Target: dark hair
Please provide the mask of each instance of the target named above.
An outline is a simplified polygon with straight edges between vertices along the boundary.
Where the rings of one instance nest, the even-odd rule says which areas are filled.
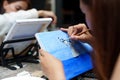
[[[9,4],[14,2],[21,1],[25,1],[26,2],[28,6],[27,5],[27,10],[31,8],[32,6],[31,5],[31,1],[29,0],[6,0],[8,2]],[[5,12],[5,11],[3,7],[3,3],[5,0],[2,0],[1,0],[0,9],[0,14],[6,13]]]
[[[96,52],[93,57],[94,57],[93,59],[95,63],[95,67],[100,79],[103,80],[110,80],[111,74],[112,76],[113,70],[114,68],[118,57],[120,52],[120,9],[119,11],[120,7],[120,0],[108,0],[110,1],[106,0],[82,0],[83,3],[89,7],[87,8],[90,8],[92,16],[92,25],[94,37],[96,38],[96,49],[95,53]]]

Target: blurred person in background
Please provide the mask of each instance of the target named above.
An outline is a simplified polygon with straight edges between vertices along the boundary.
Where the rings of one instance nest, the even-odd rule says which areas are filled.
[[[53,18],[53,23],[55,24],[57,22],[57,18],[55,14],[51,11],[42,10],[38,10],[34,8],[31,8],[31,1],[29,0],[3,0],[1,1],[0,14],[0,43],[3,41],[4,37],[11,27],[12,25],[15,21],[15,20],[20,19],[29,19],[43,17],[49,17]]]

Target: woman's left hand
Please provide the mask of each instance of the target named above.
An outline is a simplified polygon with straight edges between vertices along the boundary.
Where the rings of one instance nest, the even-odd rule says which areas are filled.
[[[49,53],[41,49],[39,50],[40,54],[39,59],[40,57],[40,62],[41,68],[45,75],[51,80],[65,80],[64,70],[63,67],[62,62],[53,56]]]
[[[57,16],[55,15],[56,14],[51,11],[41,10],[38,11],[39,16],[46,17],[51,17],[53,20],[53,24],[56,24],[57,22]]]

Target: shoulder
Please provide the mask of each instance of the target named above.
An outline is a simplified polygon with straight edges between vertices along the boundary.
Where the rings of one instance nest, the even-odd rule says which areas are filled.
[[[38,18],[38,13],[36,9],[29,9],[31,10],[28,10],[24,11],[26,10],[21,10],[17,12],[5,13],[4,16],[11,22],[13,22],[17,19],[25,19]]]
[[[120,54],[119,54],[115,67],[112,75],[111,80],[120,80]]]
[[[15,13],[16,12],[12,13],[11,12],[11,16],[13,14],[15,14],[15,17],[22,19],[27,19],[34,18],[38,18],[39,16],[38,17],[38,13],[37,9],[33,9],[35,8],[28,10],[21,10]]]
[[[6,18],[6,16],[2,14],[0,14],[0,27],[2,27],[8,22],[8,18]]]

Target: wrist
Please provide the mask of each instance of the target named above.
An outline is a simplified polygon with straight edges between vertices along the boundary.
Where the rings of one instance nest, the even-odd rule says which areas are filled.
[[[44,10],[39,10],[38,12],[39,18],[40,16],[43,17],[44,15]]]
[[[62,68],[63,69],[58,68],[61,70],[57,71],[52,70],[54,71],[51,73],[55,74],[48,77],[51,77],[48,79],[53,80],[66,80],[66,78],[64,72],[63,66],[61,64]]]
[[[92,37],[89,42],[89,43],[95,50],[96,46],[96,41],[94,37],[92,35]]]
[[[61,75],[56,75],[56,74],[50,78],[48,79],[51,80],[66,80],[64,75],[63,74]]]

